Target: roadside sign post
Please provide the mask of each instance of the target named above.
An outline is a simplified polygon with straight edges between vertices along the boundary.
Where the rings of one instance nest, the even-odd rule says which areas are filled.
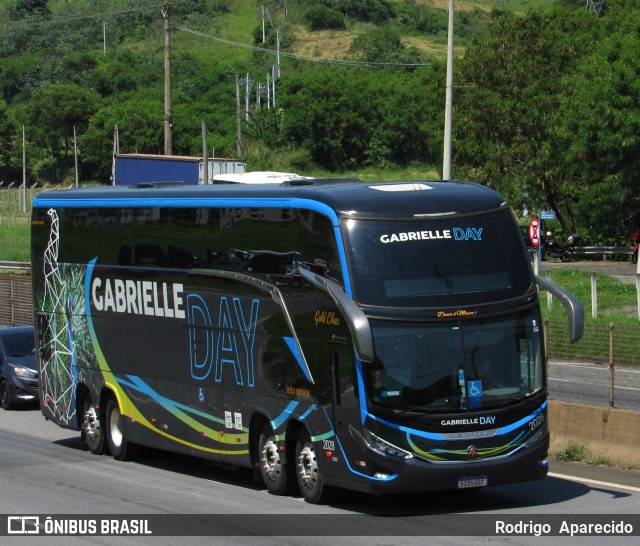
[[[538,218],[534,217],[531,221],[529,225],[529,237],[532,244],[538,250],[535,255],[534,266],[534,274],[539,275],[541,268],[541,259],[540,250],[541,246],[540,241],[540,224]]]
[[[540,211],[539,216],[541,221],[542,220],[556,220],[556,215],[555,211],[551,210],[549,211]]]
[[[541,270],[543,239],[547,234],[543,232],[541,235],[540,232],[541,228],[544,229],[544,221],[551,220],[556,220],[556,212],[552,210],[540,210],[539,213],[539,218],[538,231],[539,235],[538,254],[538,262],[539,262],[537,275]]]

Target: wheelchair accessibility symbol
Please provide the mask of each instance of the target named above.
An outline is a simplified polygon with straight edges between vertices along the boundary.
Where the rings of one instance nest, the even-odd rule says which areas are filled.
[[[475,381],[469,381],[468,384],[468,388],[469,396],[472,397],[478,397],[482,396],[482,382],[478,380],[473,380]]]

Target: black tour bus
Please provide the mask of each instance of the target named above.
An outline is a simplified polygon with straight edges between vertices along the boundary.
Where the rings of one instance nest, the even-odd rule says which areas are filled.
[[[582,336],[583,308],[573,296],[546,280],[533,275],[517,223],[505,199],[487,187],[465,182],[362,182],[351,180],[293,180],[281,184],[192,186],[169,184],[63,190],[42,193],[34,199],[32,219],[32,271],[42,413],[60,426],[78,430],[85,445],[94,453],[110,452],[116,459],[130,458],[140,444],[194,455],[225,465],[252,468],[271,493],[286,494],[297,489],[308,502],[325,502],[336,486],[376,494],[471,488],[544,478],[547,473],[548,444],[546,367],[537,284],[561,300],[568,312],[569,336],[573,342]]]

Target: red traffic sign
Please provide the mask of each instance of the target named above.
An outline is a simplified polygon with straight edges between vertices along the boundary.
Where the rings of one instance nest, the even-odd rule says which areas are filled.
[[[539,219],[534,217],[531,221],[529,225],[529,237],[532,244],[535,247],[539,246]]]

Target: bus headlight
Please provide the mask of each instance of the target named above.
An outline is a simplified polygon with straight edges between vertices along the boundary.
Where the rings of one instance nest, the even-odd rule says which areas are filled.
[[[380,438],[374,434],[365,427],[363,430],[363,438],[369,447],[384,454],[404,459],[408,459],[413,458],[413,454]]]

